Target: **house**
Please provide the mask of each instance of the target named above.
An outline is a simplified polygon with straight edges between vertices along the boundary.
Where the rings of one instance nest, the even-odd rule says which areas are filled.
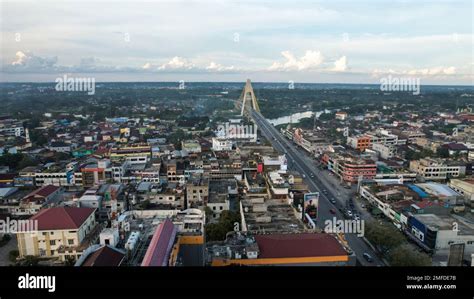
[[[11,210],[11,213],[15,215],[33,215],[39,212],[43,208],[51,206],[58,202],[60,198],[62,191],[61,187],[56,186],[52,185],[46,185],[29,193],[21,199],[19,206]]]
[[[71,151],[71,145],[63,142],[51,142],[51,143],[47,148],[51,151],[66,153],[70,153]]]
[[[81,255],[83,251],[96,241],[100,228],[95,219],[95,209],[91,208],[55,207],[42,210],[28,220],[37,224],[37,231],[18,232],[17,234],[19,257],[33,256],[43,258],[55,258],[64,261],[69,258],[78,259]]]
[[[80,260],[79,259],[74,266],[91,267],[103,266],[108,267],[116,267],[120,266],[123,262],[125,258],[125,253],[117,249],[107,245],[93,245],[86,251],[84,253]]]

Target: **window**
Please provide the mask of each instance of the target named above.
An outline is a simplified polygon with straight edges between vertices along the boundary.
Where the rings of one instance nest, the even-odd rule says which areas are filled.
[[[54,240],[50,240],[50,245],[54,245],[52,246],[56,245],[56,241]]]
[[[50,251],[50,255],[52,255],[53,256],[55,252],[56,251],[52,250]]]
[[[74,243],[74,239],[68,239],[68,245],[73,245]]]

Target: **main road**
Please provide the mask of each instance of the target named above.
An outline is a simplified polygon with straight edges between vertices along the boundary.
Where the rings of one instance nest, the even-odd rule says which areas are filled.
[[[341,203],[337,202],[335,207],[330,201],[331,198],[338,198],[333,193],[332,187],[327,188],[317,175],[318,170],[313,160],[306,155],[302,155],[296,147],[290,142],[272,125],[258,112],[248,109],[250,115],[263,135],[270,141],[275,149],[282,153],[285,153],[288,160],[289,167],[293,167],[305,176],[305,180],[311,192],[320,192],[320,197],[318,211],[317,223],[318,227],[324,229],[324,221],[327,219],[333,219],[333,217],[344,220],[345,218],[339,210]],[[354,252],[359,263],[365,266],[383,266],[384,264],[377,256],[371,248],[363,239],[355,234],[345,234],[346,241]],[[373,257],[373,262],[368,262],[363,256],[364,253],[368,253]],[[335,214],[331,213],[331,208]]]

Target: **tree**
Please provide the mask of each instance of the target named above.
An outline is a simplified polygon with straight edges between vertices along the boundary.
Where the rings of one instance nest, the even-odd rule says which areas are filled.
[[[149,208],[151,204],[149,200],[145,200],[140,203],[140,208],[143,210],[145,210]]]
[[[449,156],[449,149],[446,147],[438,147],[436,151],[437,156],[439,156],[441,158],[448,158]]]
[[[10,262],[16,262],[17,257],[19,256],[19,251],[17,250],[11,250],[9,253],[9,257],[8,257]]]
[[[402,244],[405,240],[404,236],[394,227],[389,225],[383,224],[379,224],[375,222],[371,222],[366,225],[365,235],[369,241],[380,249],[383,254],[394,248]]]
[[[227,233],[234,230],[235,223],[239,223],[239,230],[240,228],[240,214],[236,212],[228,211],[223,211],[220,216],[218,223],[213,223],[206,225],[206,239],[209,241],[221,241],[225,239]]]
[[[76,259],[74,257],[70,256],[68,256],[67,258],[66,256],[65,262],[65,266],[74,266],[76,262]]]
[[[5,165],[12,169],[16,169],[18,166],[21,160],[23,159],[24,155],[20,153],[12,154],[7,152],[3,152],[5,153],[1,156],[0,157],[0,165]]]
[[[426,254],[416,251],[408,245],[401,245],[390,251],[388,258],[391,266],[431,266],[432,264],[431,258]]]
[[[37,257],[33,256],[25,256],[25,259],[21,262],[22,266],[37,266],[39,262],[39,259]]]
[[[206,206],[204,209],[205,214],[206,218],[206,222],[208,222],[211,218],[213,214],[212,209],[210,207]]]

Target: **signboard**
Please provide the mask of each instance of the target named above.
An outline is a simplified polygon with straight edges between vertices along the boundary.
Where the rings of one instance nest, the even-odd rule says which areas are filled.
[[[303,216],[303,220],[305,220],[305,214],[308,214],[310,218],[314,220],[317,218],[317,214],[319,201],[319,192],[316,192],[312,193],[308,193],[304,194]]]

